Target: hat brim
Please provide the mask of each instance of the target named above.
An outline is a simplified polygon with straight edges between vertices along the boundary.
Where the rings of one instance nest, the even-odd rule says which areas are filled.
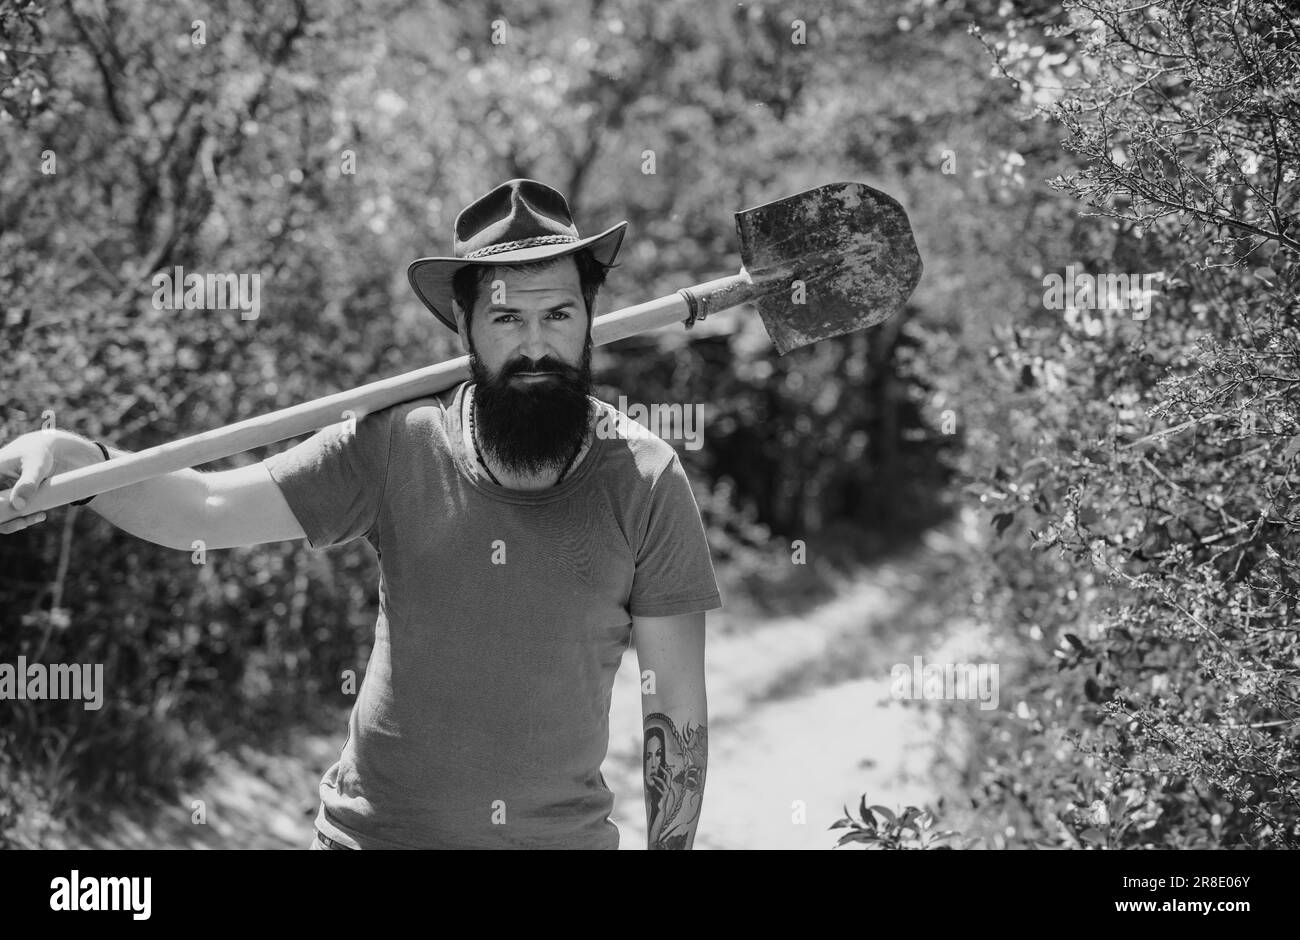
[[[432,257],[417,259],[408,266],[407,273],[408,281],[420,301],[443,323],[454,332],[458,332],[453,309],[452,281],[457,271],[469,266],[491,266],[514,265],[564,256],[588,247],[596,259],[606,265],[613,264],[618,254],[629,223],[623,221],[600,233],[571,243],[542,245],[508,251],[472,260],[455,257]]]

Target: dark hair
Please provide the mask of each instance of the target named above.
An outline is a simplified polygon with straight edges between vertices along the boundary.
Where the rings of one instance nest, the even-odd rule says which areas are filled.
[[[513,265],[468,265],[457,271],[453,277],[452,288],[454,300],[465,312],[467,330],[481,289],[498,271],[505,270],[513,272],[546,270],[559,264],[567,257],[572,257],[576,264],[581,286],[581,291],[590,321],[597,294],[605,282],[607,273],[614,265],[606,265],[595,258],[587,247],[572,254]]]
[[[662,728],[652,727],[645,731],[645,746],[644,751],[648,753],[649,749],[650,738],[656,737],[659,739],[661,754],[661,761],[666,762],[666,737]]]

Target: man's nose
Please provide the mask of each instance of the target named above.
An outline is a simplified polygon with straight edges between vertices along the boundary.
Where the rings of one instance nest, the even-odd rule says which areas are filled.
[[[525,328],[526,332],[521,345],[520,352],[535,363],[546,357],[549,353],[549,346],[544,334],[543,324],[537,319],[531,319],[527,323]]]

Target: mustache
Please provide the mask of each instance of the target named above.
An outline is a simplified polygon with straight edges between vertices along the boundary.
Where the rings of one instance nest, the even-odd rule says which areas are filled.
[[[521,374],[547,372],[555,374],[561,378],[573,380],[580,376],[580,369],[548,356],[538,360],[533,360],[526,357],[519,357],[507,363],[501,369],[500,378],[505,379]]]

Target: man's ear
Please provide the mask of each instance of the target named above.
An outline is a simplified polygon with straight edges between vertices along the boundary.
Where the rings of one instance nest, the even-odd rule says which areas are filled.
[[[467,354],[470,352],[469,345],[469,338],[467,318],[463,309],[459,303],[453,300],[452,305],[454,315],[457,326],[457,330],[463,351]]]

